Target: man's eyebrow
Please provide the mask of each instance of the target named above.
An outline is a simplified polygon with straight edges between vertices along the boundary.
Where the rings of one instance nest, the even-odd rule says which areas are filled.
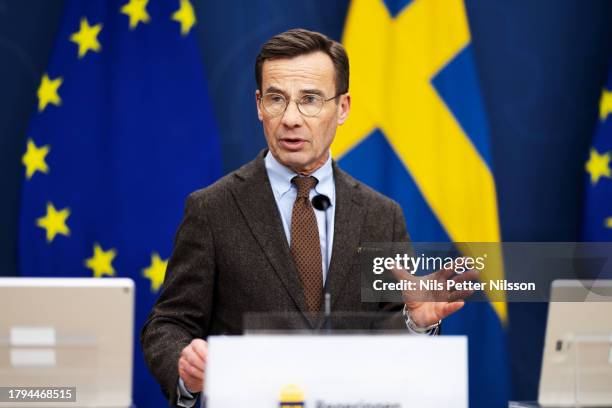
[[[270,86],[266,89],[265,93],[276,93],[285,95],[286,93],[281,89],[274,86]]]
[[[318,89],[302,89],[301,91],[300,89],[300,94],[304,95],[311,94],[312,94],[324,97],[324,92]]]
[[[325,96],[324,92],[319,89],[314,88],[310,89],[301,89],[300,91],[300,95],[305,95],[312,94],[324,97]],[[288,94],[283,90],[274,86],[268,86],[270,87],[266,88],[265,93],[275,93],[284,95]]]

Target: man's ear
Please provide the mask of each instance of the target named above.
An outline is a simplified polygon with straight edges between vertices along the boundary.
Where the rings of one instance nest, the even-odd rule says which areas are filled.
[[[351,100],[349,92],[340,96],[339,108],[338,113],[338,122],[337,120],[338,125],[341,125],[347,120],[350,109],[350,104]]]
[[[261,107],[260,100],[261,94],[260,90],[256,90],[255,95],[257,112],[259,120],[262,121],[263,121],[263,112],[261,111]]]

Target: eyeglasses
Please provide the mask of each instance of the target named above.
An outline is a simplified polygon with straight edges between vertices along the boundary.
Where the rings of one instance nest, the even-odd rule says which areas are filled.
[[[320,113],[326,103],[340,96],[342,94],[338,94],[328,99],[324,99],[322,96],[314,94],[307,94],[298,99],[294,100],[299,111],[303,115],[307,117],[315,117]],[[261,105],[267,114],[273,117],[282,115],[286,110],[290,101],[287,100],[282,94],[274,93],[268,93],[259,97]]]

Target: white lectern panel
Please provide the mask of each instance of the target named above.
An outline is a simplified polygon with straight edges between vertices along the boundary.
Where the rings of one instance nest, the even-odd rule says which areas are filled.
[[[406,335],[384,335],[272,336],[263,335],[236,337],[209,337],[209,358],[206,379],[207,408],[238,407],[300,407],[317,408],[343,406],[360,407],[464,407],[468,406],[467,338],[462,336],[426,337]]]

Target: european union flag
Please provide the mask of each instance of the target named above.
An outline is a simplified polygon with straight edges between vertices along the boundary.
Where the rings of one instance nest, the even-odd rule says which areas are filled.
[[[612,175],[611,171],[612,143],[612,63],[608,78],[602,91],[599,108],[599,115],[595,134],[588,158],[585,165],[586,177],[585,221],[583,231],[583,237],[585,241],[612,241]]]
[[[25,172],[19,241],[20,271],[25,276],[49,276],[132,277],[137,287],[136,333],[144,321],[162,284],[175,230],[181,218],[183,202],[189,192],[212,183],[221,175],[221,159],[218,135],[207,93],[203,69],[195,38],[196,17],[190,0],[149,1],[145,0],[67,0],[51,60],[38,88],[38,105],[31,121],[23,161]],[[134,402],[141,407],[166,405],[158,386],[148,373],[136,341],[135,348]]]

